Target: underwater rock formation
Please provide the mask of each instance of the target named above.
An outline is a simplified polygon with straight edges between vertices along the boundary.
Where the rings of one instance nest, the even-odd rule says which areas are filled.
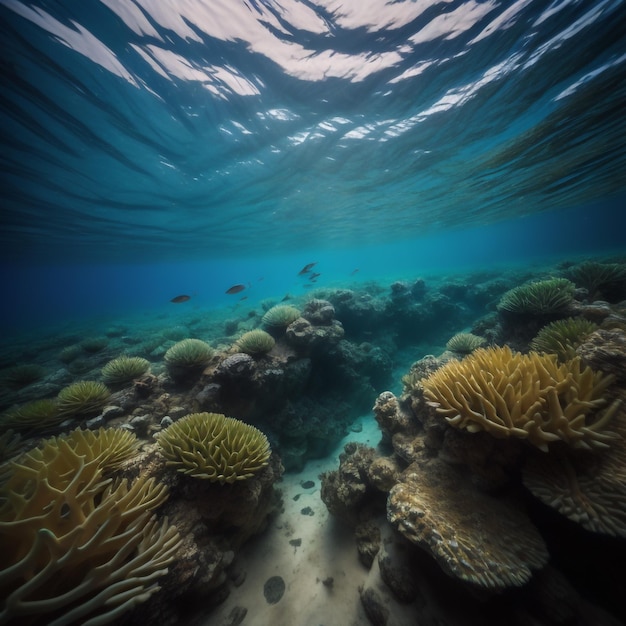
[[[325,473],[320,476],[322,482],[321,493],[321,498],[327,507],[330,513],[351,524],[355,524],[359,517],[359,507],[367,503],[367,496],[370,489],[367,473],[375,455],[374,449],[357,443],[350,443],[345,446],[344,452],[340,456],[339,469]]]
[[[548,561],[548,552],[540,534],[516,503],[509,499],[488,495],[478,490],[463,470],[437,459],[424,463],[414,462],[403,472],[389,494],[387,505],[387,516],[391,524],[413,543],[430,552],[444,570],[452,575],[486,589],[498,589],[522,585],[530,579],[532,570],[540,569]]]
[[[604,372],[614,377],[616,381],[622,385],[626,382],[626,333],[624,329],[600,329],[592,334],[575,350],[587,364],[596,370]]]
[[[422,554],[428,554],[450,578],[438,581],[442,590],[460,583],[473,595],[480,589],[483,605],[480,609],[505,621],[522,608],[515,596],[506,595],[511,602],[503,604],[488,599],[491,594],[511,594],[510,589],[520,587],[526,602],[541,604],[546,613],[555,612],[545,597],[552,593],[541,584],[562,585],[570,606],[576,606],[602,623],[616,624],[613,618],[578,595],[560,572],[547,565],[556,526],[570,523],[613,542],[605,548],[625,555],[626,509],[625,414],[622,391],[614,386],[625,379],[618,373],[626,354],[622,330],[599,329],[591,334],[577,349],[579,356],[560,365],[553,356],[517,355],[507,348],[480,349],[460,361],[430,356],[418,361],[403,379],[405,393],[399,398],[390,392],[380,393],[373,409],[383,437],[378,451],[347,445],[337,470],[322,475],[322,497],[330,512],[355,528],[356,539],[361,535],[356,526],[371,522],[384,512],[389,524]],[[414,584],[430,567],[424,559],[413,556],[412,566],[385,553],[384,542],[371,567],[378,567],[393,596],[410,603],[420,595]],[[540,419],[539,430],[520,426],[525,435],[519,439],[479,426],[487,413],[503,425],[512,414],[523,416],[527,401],[532,420]],[[378,587],[365,588],[360,597],[373,624],[386,622],[382,610],[394,602]],[[544,388],[574,394],[557,408],[553,401],[542,404],[530,400]],[[442,398],[465,398],[443,415],[440,409]],[[459,429],[455,423],[461,415],[476,421],[477,428]],[[494,353],[495,370],[485,361],[472,370],[472,361]],[[404,588],[393,575],[394,564],[408,576]],[[539,501],[562,515],[561,521],[550,517]],[[476,384],[476,404],[463,394]],[[440,386],[434,407],[434,385]],[[566,577],[571,570],[569,564],[563,564]],[[491,381],[481,387],[482,376]],[[592,559],[590,547],[586,559]]]
[[[160,580],[161,591],[148,602],[129,613],[123,624],[156,623],[172,626],[186,622],[189,614],[221,602],[229,594],[229,571],[240,548],[252,537],[263,532],[271,516],[276,515],[280,507],[280,493],[274,487],[284,470],[276,453],[270,457],[268,464],[250,478],[225,485],[185,475],[166,465],[155,444],[144,446],[143,452],[124,465],[123,475],[131,478],[138,475],[154,476],[158,480],[168,485],[169,499],[160,511],[179,532],[181,544],[169,569],[169,573]]]
[[[344,335],[344,331],[340,322],[334,319],[330,324],[316,325],[303,317],[298,319],[288,326],[286,332],[286,338],[288,343],[301,353],[307,354],[316,353],[320,353],[339,342]]]

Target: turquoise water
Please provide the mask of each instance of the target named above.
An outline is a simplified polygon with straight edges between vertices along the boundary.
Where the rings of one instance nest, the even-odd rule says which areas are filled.
[[[315,271],[320,273],[314,287],[353,287],[372,280],[388,283],[444,273],[464,273],[487,268],[505,272],[510,269],[531,267],[564,259],[575,260],[623,253],[626,214],[617,199],[572,210],[566,209],[518,218],[489,225],[436,233],[408,240],[340,249],[315,247],[299,252],[272,252],[193,260],[183,259],[164,262],[156,259],[142,263],[94,262],[60,263],[55,259],[45,265],[12,263],[3,266],[0,275],[4,289],[2,320],[5,328],[26,333],[67,325],[82,319],[103,319],[107,322],[130,315],[186,314],[191,311],[253,306],[269,298],[280,299],[285,296],[304,297],[311,285],[297,273],[309,262],[316,262]],[[230,296],[224,292],[233,284],[245,284],[246,291]],[[180,294],[190,295],[192,300],[178,305],[171,304],[170,299]]]
[[[412,274],[443,266],[520,262],[540,256],[603,254],[622,248],[625,188],[626,11],[623,2],[372,2],[367,4],[330,2],[161,2],[28,2],[2,0],[2,203],[0,249],[3,283],[2,318],[13,327],[67,316],[155,307],[180,292],[191,291],[216,306],[229,284],[265,278],[265,293],[291,289],[294,268],[311,261],[323,262],[322,278],[339,281],[356,268],[368,277]]]

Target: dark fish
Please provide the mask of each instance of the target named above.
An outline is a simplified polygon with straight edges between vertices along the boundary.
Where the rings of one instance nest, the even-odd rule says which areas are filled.
[[[302,275],[308,273],[316,264],[316,262],[312,262],[304,266],[302,269],[298,274],[298,275]]]
[[[349,274],[351,275],[355,275],[358,271],[359,273],[359,269],[357,269],[359,268],[355,269]]]
[[[245,285],[241,284],[236,284],[228,289],[225,293],[228,294],[234,294],[238,293],[242,291],[246,288]]]
[[[239,301],[242,301],[247,300],[248,296],[242,296]]]
[[[283,302],[291,299],[292,298],[291,294],[287,293],[282,299],[281,301]]]
[[[180,295],[171,299],[170,302],[175,303],[181,303],[190,300],[191,296],[187,295]]]
[[[316,278],[320,276],[320,273],[311,273],[308,280],[315,281]]]

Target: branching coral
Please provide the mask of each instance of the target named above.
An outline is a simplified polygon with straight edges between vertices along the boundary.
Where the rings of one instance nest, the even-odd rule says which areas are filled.
[[[66,417],[84,418],[96,415],[104,407],[110,396],[108,388],[102,383],[94,381],[79,381],[64,388],[60,391],[57,397],[57,404],[60,415]]]
[[[102,369],[102,377],[105,383],[113,385],[117,385],[129,382],[141,376],[149,370],[151,364],[146,359],[139,357],[131,357],[123,355],[108,362]]]
[[[71,446],[75,453],[86,458],[98,460],[100,468],[104,470],[116,469],[126,460],[133,456],[137,451],[139,443],[135,434],[121,428],[101,428],[96,431],[78,428],[59,438],[50,438],[50,442],[64,441]],[[34,449],[30,454],[34,459],[39,449]]]
[[[510,290],[503,295],[497,306],[499,311],[506,311],[519,314],[540,315],[559,313],[565,310],[572,302],[575,289],[574,284],[565,278],[553,278],[519,286]]]
[[[576,357],[576,348],[583,343],[586,338],[599,327],[596,324],[583,318],[568,318],[564,320],[558,320],[547,325],[541,329],[530,345],[534,351],[556,354],[561,361],[565,361]]]
[[[197,413],[187,415],[156,435],[162,455],[167,459],[167,464],[188,475],[223,484],[248,479],[268,464],[271,451],[267,438],[260,430],[236,419],[213,413]]]
[[[109,458],[100,445],[87,445],[84,454],[77,451],[83,444],[65,437],[51,439],[11,464],[9,478],[0,488],[0,549],[3,556],[3,566],[0,570],[0,595],[4,600],[0,614],[0,623],[65,625],[77,623],[93,626],[110,622],[132,607],[146,600],[159,589],[156,580],[165,573],[180,542],[176,529],[156,520],[150,513],[167,498],[167,487],[143,476],[129,486],[125,480],[116,484],[102,476],[103,467],[117,463],[116,454]]]
[[[422,382],[425,396],[451,425],[472,432],[484,430],[497,437],[515,437],[524,439],[546,452],[550,442],[563,440],[573,447],[588,448],[606,448],[615,435],[605,430],[618,405],[612,405],[600,418],[594,419],[596,410],[606,404],[603,393],[613,380],[612,376],[595,373],[588,367],[581,369],[580,359],[575,359],[559,365],[555,355],[513,353],[508,347],[479,348],[462,361],[450,361]]]

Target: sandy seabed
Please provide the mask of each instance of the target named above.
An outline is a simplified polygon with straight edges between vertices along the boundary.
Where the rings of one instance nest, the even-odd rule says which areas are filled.
[[[353,529],[348,528],[330,515],[320,497],[320,472],[337,469],[339,455],[347,441],[356,441],[375,447],[382,436],[373,415],[359,419],[361,432],[351,432],[332,453],[324,459],[309,461],[302,472],[285,474],[277,486],[282,489],[283,512],[272,518],[266,532],[247,543],[237,555],[237,568],[246,573],[242,585],[233,587],[228,598],[207,617],[194,623],[203,626],[226,626],[234,623],[246,626],[357,626],[370,624],[359,597],[359,587],[372,583],[371,576],[377,576],[377,568],[367,569],[359,560]],[[264,586],[269,579],[279,576],[285,583],[284,594],[278,602],[272,604],[265,599]],[[242,608],[247,610],[244,619],[238,622],[234,615],[243,613]]]

